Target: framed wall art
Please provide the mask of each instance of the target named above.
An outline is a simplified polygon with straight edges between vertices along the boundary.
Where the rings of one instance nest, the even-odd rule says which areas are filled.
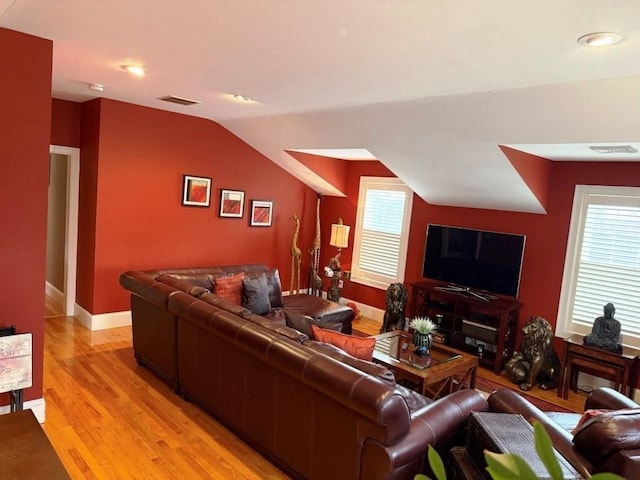
[[[183,189],[182,206],[190,206],[209,207],[210,203],[211,185],[212,179],[208,177],[204,177],[188,175],[183,175]]]
[[[250,224],[252,226],[259,226],[268,227],[272,225],[273,209],[273,201],[265,201],[253,200],[252,202]]]
[[[219,217],[238,218],[242,218],[244,209],[244,191],[221,189]]]

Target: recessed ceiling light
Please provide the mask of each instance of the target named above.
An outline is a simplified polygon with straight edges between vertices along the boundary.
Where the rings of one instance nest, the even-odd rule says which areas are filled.
[[[596,33],[591,33],[581,36],[577,41],[580,45],[592,47],[605,46],[612,45],[618,43],[623,39],[622,35],[614,32],[594,32]]]
[[[89,85],[89,89],[93,91],[96,91],[101,92],[104,90],[104,86],[101,84],[94,83],[90,83]]]
[[[249,103],[253,103],[257,101],[251,97],[244,95],[239,94],[235,94],[234,93],[233,98],[241,102]]]
[[[147,72],[147,71],[144,67],[136,65],[122,65],[121,68],[131,74],[138,77],[143,77]]]

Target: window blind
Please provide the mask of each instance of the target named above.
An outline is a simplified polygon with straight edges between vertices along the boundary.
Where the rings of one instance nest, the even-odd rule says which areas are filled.
[[[621,323],[623,333],[640,339],[640,198],[591,195],[588,200],[581,238],[579,258],[575,278],[575,289],[572,312],[573,322],[588,328],[592,326],[595,317],[602,315],[603,305],[611,301],[616,307],[616,317]]]
[[[359,265],[362,270],[386,276],[393,277],[397,276],[399,254],[406,195],[403,191],[390,191],[369,189],[366,193],[360,251]]]
[[[397,178],[389,177],[361,177],[354,243],[354,251],[351,280],[356,282],[379,288],[387,288],[389,284],[403,281],[404,277],[413,192]]]

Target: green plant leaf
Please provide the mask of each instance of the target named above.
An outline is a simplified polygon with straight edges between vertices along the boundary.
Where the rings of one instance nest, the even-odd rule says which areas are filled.
[[[419,473],[421,474],[417,474],[414,476],[414,480],[431,480],[429,476]]]
[[[537,421],[533,425],[534,429],[535,447],[539,458],[545,466],[550,475],[553,480],[563,480],[563,474],[557,458],[556,458],[551,440],[543,425]]]
[[[428,453],[428,459],[430,467],[435,476],[437,480],[446,480],[447,477],[444,464],[440,456],[436,450],[429,444]]]
[[[610,473],[599,473],[590,477],[590,480],[624,480],[624,478],[616,474]]]
[[[523,480],[538,480],[535,474],[522,458],[514,454],[501,454],[485,451],[484,456],[488,466],[486,469],[494,480],[512,480],[516,479]]]

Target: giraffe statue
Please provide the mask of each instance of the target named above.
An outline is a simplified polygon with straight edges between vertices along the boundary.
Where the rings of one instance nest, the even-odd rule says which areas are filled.
[[[295,225],[291,245],[291,281],[290,294],[293,295],[299,293],[300,287],[300,272],[301,254],[301,250],[297,245],[298,236],[300,225],[300,220],[297,214],[295,214],[289,218],[295,221]]]
[[[319,265],[321,241],[320,216],[320,204],[322,197],[322,193],[317,193],[316,218],[316,230],[315,235],[310,252],[311,258],[310,282],[311,288],[311,294],[322,296],[322,279],[319,274]]]

